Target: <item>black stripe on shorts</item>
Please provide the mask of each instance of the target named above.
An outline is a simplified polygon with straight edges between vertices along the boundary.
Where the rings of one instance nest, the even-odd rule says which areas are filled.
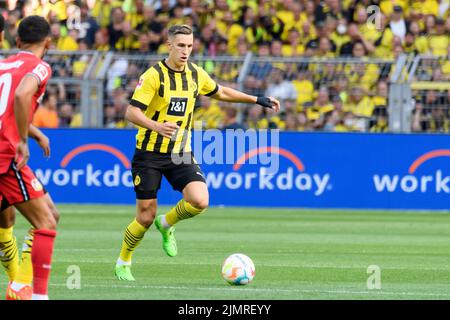
[[[15,162],[14,164],[14,160],[11,165],[11,166],[18,181],[18,184],[22,194],[24,201],[26,201],[30,200],[29,193],[27,189],[24,181],[20,172],[17,168]]]

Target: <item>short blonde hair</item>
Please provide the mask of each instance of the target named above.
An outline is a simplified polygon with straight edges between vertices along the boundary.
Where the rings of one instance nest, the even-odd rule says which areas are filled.
[[[175,36],[179,34],[188,35],[193,34],[193,32],[192,28],[188,25],[174,25],[169,28],[168,33],[169,37],[171,37]]]

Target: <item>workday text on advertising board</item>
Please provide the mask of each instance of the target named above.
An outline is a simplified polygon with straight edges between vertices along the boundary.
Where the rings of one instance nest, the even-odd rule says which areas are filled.
[[[450,143],[448,137],[438,135],[297,133],[289,132],[279,132],[278,142],[272,145],[270,136],[266,145],[247,146],[235,154],[234,161],[230,163],[200,163],[211,193],[211,205],[241,206],[336,208],[383,208],[406,209],[431,209],[450,210]],[[32,142],[30,165],[57,202],[70,203],[104,203],[135,204],[133,184],[130,169],[134,148],[135,130],[55,129],[44,131],[51,138],[52,156],[48,160],[43,158],[38,146]],[[158,196],[160,204],[172,204],[179,200],[179,195],[164,181]],[[198,155],[198,151],[211,149],[211,139],[193,139],[195,157],[202,160],[202,154]],[[269,169],[271,165],[261,159],[277,161],[276,170]]]

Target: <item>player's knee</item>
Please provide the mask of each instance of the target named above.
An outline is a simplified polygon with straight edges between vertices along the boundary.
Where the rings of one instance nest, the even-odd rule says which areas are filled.
[[[11,208],[9,208],[1,212],[0,223],[0,228],[9,228],[15,225],[15,213],[13,209]]]
[[[60,218],[60,214],[58,210],[57,211],[56,207],[51,207],[50,209],[53,217],[55,221],[56,225],[58,223]]]
[[[46,218],[47,219],[42,219],[42,220],[39,227],[37,227],[37,229],[56,230],[57,222],[53,214],[49,213]]]
[[[209,201],[208,197],[198,197],[200,198],[191,199],[193,200],[189,201],[191,205],[195,208],[203,210],[207,209],[209,205]]]
[[[137,221],[143,226],[147,228],[151,226],[153,222],[156,215],[156,206],[152,205],[147,205],[145,206],[140,206],[138,209]]]

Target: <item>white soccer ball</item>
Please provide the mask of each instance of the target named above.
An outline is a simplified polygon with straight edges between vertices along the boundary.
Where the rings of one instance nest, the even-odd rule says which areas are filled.
[[[255,268],[254,264],[251,259],[247,256],[241,253],[235,253],[226,258],[222,265],[222,276],[224,280],[230,284],[235,285],[244,285],[250,283],[253,279],[255,275]]]

